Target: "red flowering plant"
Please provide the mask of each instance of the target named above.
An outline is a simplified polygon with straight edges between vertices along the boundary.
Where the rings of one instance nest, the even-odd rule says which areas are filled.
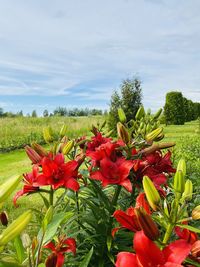
[[[200,219],[200,206],[194,207],[189,205],[194,194],[191,180],[187,179],[185,160],[180,160],[176,169],[173,167],[170,148],[176,143],[158,142],[164,138],[163,130],[159,125],[158,119],[161,113],[161,109],[153,116],[142,107],[138,111],[134,120],[127,122],[123,110],[119,109],[119,122],[117,126],[117,137],[112,138],[113,131],[106,133],[106,122],[92,127],[92,134],[71,140],[66,137],[66,126],[63,126],[59,134],[56,138],[49,127],[44,130],[44,138],[47,144],[45,148],[38,144],[34,143],[30,146],[26,146],[25,150],[32,164],[32,170],[23,175],[23,185],[13,198],[15,206],[20,204],[19,198],[35,194],[41,196],[44,203],[40,210],[33,209],[34,216],[32,221],[33,231],[29,236],[25,232],[26,240],[32,236],[32,242],[25,242],[23,236],[18,238],[15,242],[19,256],[14,258],[16,266],[43,267],[82,266],[115,267],[178,266],[198,266],[200,248],[198,235],[200,231],[192,222]],[[25,221],[23,216],[23,227],[10,226],[11,232],[7,221],[9,231],[0,236],[0,246],[5,244],[5,236],[9,236],[8,242],[17,235],[14,228],[18,229],[18,236],[30,220]]]

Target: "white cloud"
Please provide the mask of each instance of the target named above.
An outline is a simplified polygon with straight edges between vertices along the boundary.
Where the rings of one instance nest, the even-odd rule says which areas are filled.
[[[115,89],[122,79],[135,73],[139,75],[143,82],[144,98],[145,105],[157,108],[164,103],[165,92],[179,88],[187,97],[200,102],[200,77],[198,71],[200,67],[200,18],[199,14],[200,0],[183,1],[173,0],[112,0],[108,1],[78,0],[71,1],[67,0],[20,1],[0,0],[0,95],[54,95],[73,94],[89,101],[105,100],[105,107],[113,89]],[[94,91],[92,95],[84,85],[92,81],[92,85],[89,89]],[[83,87],[84,91],[76,92],[76,86]],[[102,81],[102,86],[94,86],[95,82]]]

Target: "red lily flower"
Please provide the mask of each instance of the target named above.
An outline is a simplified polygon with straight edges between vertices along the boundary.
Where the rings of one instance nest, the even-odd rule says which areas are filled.
[[[103,158],[100,162],[100,167],[98,171],[91,172],[90,178],[93,179],[102,181],[102,185],[105,187],[109,184],[116,184],[121,185],[127,189],[130,193],[132,190],[132,186],[130,180],[128,179],[129,173],[132,167],[133,167],[133,163],[130,161],[123,158],[119,158],[114,162],[109,159],[110,158]]]
[[[192,245],[188,243],[184,240],[177,240],[173,242],[167,246],[162,250],[151,240],[147,237],[145,235],[142,231],[135,233],[134,240],[134,246],[136,254],[127,252],[120,252],[117,256],[116,267],[150,267],[148,266],[157,267],[181,267],[181,264],[189,254]]]
[[[17,206],[16,201],[17,203],[18,198],[25,194],[29,194],[35,192],[39,190],[39,185],[37,183],[37,178],[39,170],[39,167],[36,165],[34,165],[31,173],[28,173],[24,175],[24,179],[23,180],[25,184],[23,187],[23,189],[18,191],[15,195],[13,199],[14,205]]]
[[[147,214],[151,214],[150,208],[148,203],[145,198],[145,193],[140,193],[136,199],[136,203],[135,208],[131,206],[125,212],[121,210],[116,210],[113,215],[117,221],[121,224],[121,227],[117,227],[112,230],[112,236],[114,237],[115,234],[119,229],[124,228],[125,228],[133,232],[140,231],[141,229],[135,211],[136,208],[143,207]]]
[[[101,144],[104,144],[111,141],[113,139],[109,138],[103,137],[101,133],[99,132],[97,132],[94,137],[90,138],[92,139],[92,141],[87,143],[87,151],[95,151],[97,147],[98,148]]]
[[[54,244],[54,242],[50,242],[43,247],[51,250],[52,252],[48,258],[47,261],[52,259],[55,263],[56,260],[56,265],[52,265],[52,266],[57,267],[62,267],[64,263],[65,258],[64,254],[67,252],[72,252],[75,256],[76,252],[76,243],[74,238],[65,238],[65,236],[59,238],[57,245]]]
[[[177,226],[176,228],[175,226],[175,232],[178,236],[180,238],[185,240],[189,243],[191,244],[196,243],[194,242],[198,240],[198,235],[194,232],[191,231],[187,229],[183,229],[183,228]],[[185,224],[187,224],[186,222]]]
[[[51,185],[53,189],[56,189],[63,186],[67,188],[71,189],[75,191],[78,191],[79,187],[77,180],[79,163],[77,161],[73,160],[66,163],[64,161],[64,155],[62,154],[57,154],[54,159],[53,159],[49,157],[44,157],[41,162],[42,166],[42,173],[37,176],[37,182],[40,186]]]

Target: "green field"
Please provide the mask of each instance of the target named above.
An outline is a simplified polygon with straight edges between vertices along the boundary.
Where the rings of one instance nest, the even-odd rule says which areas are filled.
[[[29,119],[25,118],[18,123],[11,121],[14,119],[9,119],[1,120],[3,127],[1,127],[0,138],[5,138],[4,129],[10,137],[15,138],[15,136],[19,135],[23,132],[24,135],[29,134],[29,131],[42,132],[43,126],[51,125],[53,129],[58,129],[65,123],[69,124],[68,130],[69,136],[77,137],[83,134],[87,134],[91,125],[104,120],[100,117],[94,117],[90,118],[51,118],[47,119],[37,118],[36,119],[30,118]],[[196,178],[200,171],[200,137],[194,132],[198,125],[196,121],[184,124],[183,126],[170,126],[164,127],[165,138],[164,141],[175,141],[177,144],[174,151],[175,161],[182,156],[186,158],[188,170],[191,173],[190,178],[194,180],[194,183],[198,186],[200,184]],[[25,173],[31,170],[31,163],[22,148],[11,152],[0,154],[0,183],[12,175]],[[5,207],[8,211],[12,209],[11,216],[12,217],[20,213],[29,207],[38,207],[42,201],[38,197],[34,196],[22,197],[19,201],[20,207],[17,209],[13,209],[12,201],[8,202]]]

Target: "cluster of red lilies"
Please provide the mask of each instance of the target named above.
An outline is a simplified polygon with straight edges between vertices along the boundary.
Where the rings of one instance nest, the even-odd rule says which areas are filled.
[[[85,161],[90,162],[88,169],[90,176],[89,178],[100,181],[103,187],[110,185],[119,185],[125,188],[128,192],[132,192],[134,186],[139,188],[142,182],[143,176],[147,176],[151,179],[161,195],[164,197],[166,193],[163,188],[167,187],[168,177],[177,170],[172,167],[171,156],[171,152],[168,151],[164,156],[159,149],[150,153],[142,153],[142,150],[134,147],[128,148],[122,140],[114,141],[113,139],[104,137],[100,132],[96,131],[94,135],[89,142],[84,137],[76,141],[82,140],[79,150],[79,154],[73,159],[67,161],[61,150],[55,153],[51,152],[47,153],[42,149],[35,149],[27,146],[26,151],[33,164],[32,172],[28,173],[24,175],[24,186],[14,197],[15,205],[18,198],[23,195],[40,192],[49,185],[53,191],[61,187],[75,191],[79,190],[81,185],[85,186],[82,182],[82,177],[79,171]],[[186,229],[182,230],[176,228],[176,233],[180,239],[169,244],[162,249],[151,238],[138,221],[138,210],[143,209],[150,217],[152,212],[143,192],[137,198],[135,207],[130,207],[125,211],[119,210],[115,211],[113,215],[120,224],[118,228],[113,229],[113,237],[120,228],[125,228],[135,233],[134,236],[133,246],[135,253],[125,252],[120,252],[117,256],[116,267],[132,267],[136,266],[141,267],[154,266],[179,267],[194,247],[198,245],[197,235]],[[56,245],[52,242],[44,246],[52,251],[46,262],[46,266],[51,266],[62,267],[64,263],[64,253],[69,252],[76,253],[76,244],[73,238],[61,237]]]

